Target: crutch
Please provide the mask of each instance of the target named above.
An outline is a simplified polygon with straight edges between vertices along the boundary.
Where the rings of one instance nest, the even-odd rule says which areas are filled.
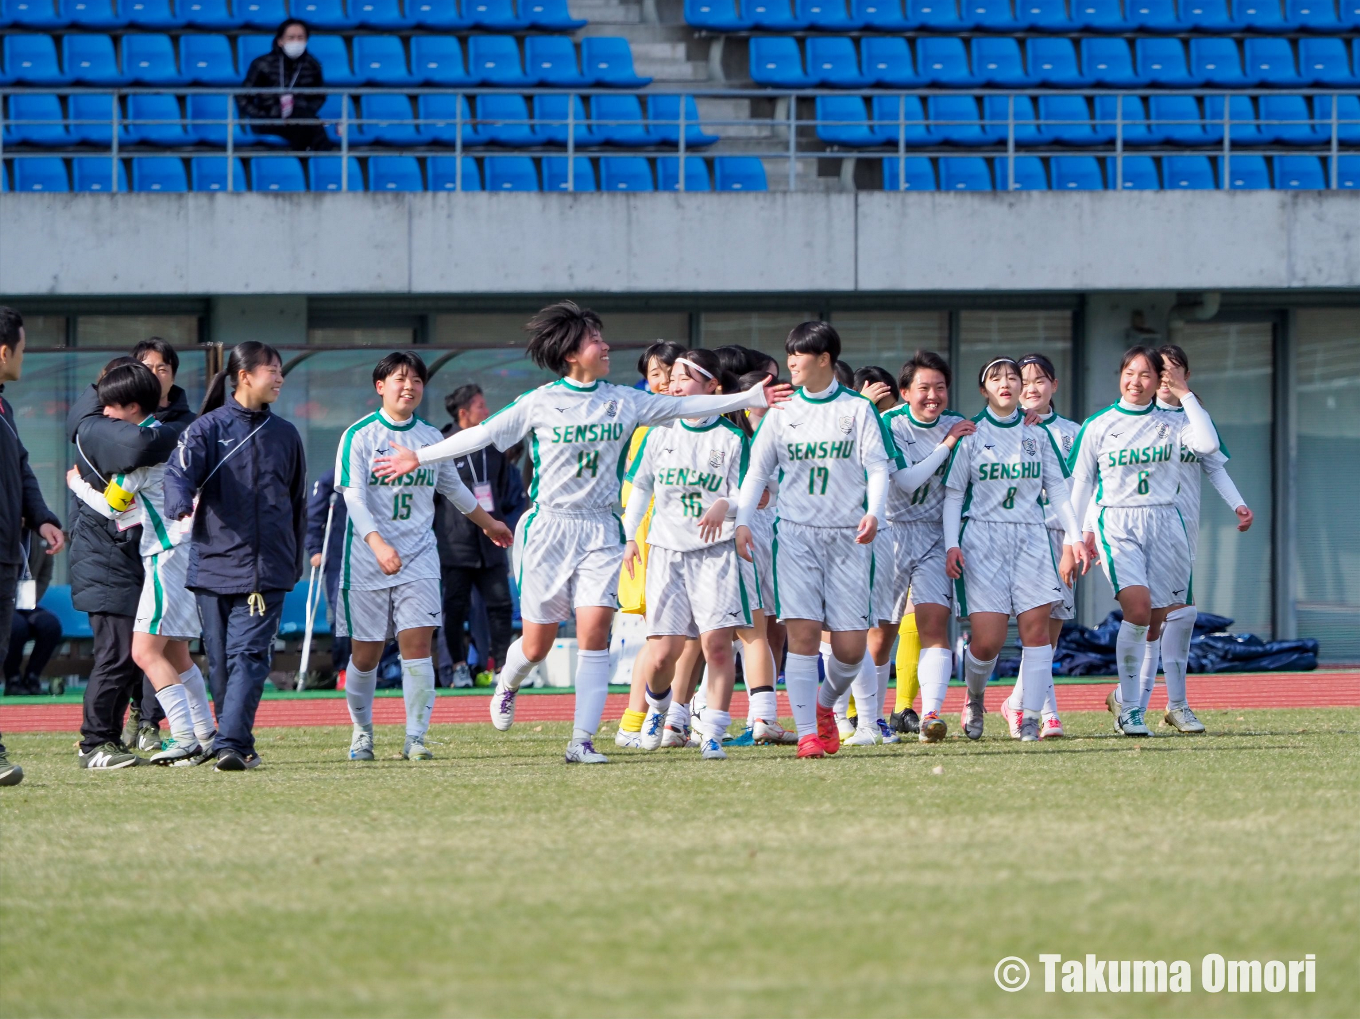
[[[304,639],[296,686],[297,691],[303,690],[308,669],[316,615],[324,585],[324,573],[329,540],[331,534],[336,493],[332,490],[328,502],[328,510],[324,532],[320,563],[312,568],[309,582]]]

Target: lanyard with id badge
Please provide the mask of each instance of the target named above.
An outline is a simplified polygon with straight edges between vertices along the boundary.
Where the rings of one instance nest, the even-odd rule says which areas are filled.
[[[468,468],[473,480],[472,491],[480,507],[489,513],[494,511],[495,505],[491,487],[489,481],[486,452],[484,447],[481,451],[482,480],[478,480],[477,473],[473,466],[472,458],[469,454],[467,461]]]

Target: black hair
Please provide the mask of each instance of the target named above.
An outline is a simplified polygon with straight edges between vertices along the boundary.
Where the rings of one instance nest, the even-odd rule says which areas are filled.
[[[226,400],[229,379],[233,390],[241,372],[251,373],[260,367],[276,362],[282,365],[282,359],[277,350],[269,345],[258,341],[248,340],[236,345],[232,348],[224,369],[216,374],[210,382],[199,412],[200,416],[223,406]]]
[[[1051,359],[1042,353],[1034,352],[1022,356],[1018,363],[1022,378],[1024,367],[1035,366],[1051,381],[1057,381],[1056,369]]]
[[[572,301],[564,300],[541,310],[524,326],[529,333],[527,353],[536,365],[562,376],[568,373],[567,356],[576,353],[585,339],[592,333],[602,333],[602,321],[594,311],[582,308]]]
[[[97,395],[101,406],[124,406],[135,405],[148,415],[154,413],[161,401],[161,385],[154,373],[144,365],[135,360],[131,363],[120,364],[108,369],[96,385]]]
[[[738,377],[753,369],[752,358],[752,351],[741,345],[731,344],[712,349],[723,369]]]
[[[1005,356],[990,359],[980,368],[978,376],[978,385],[980,389],[985,388],[986,379],[998,365],[1010,365],[1015,371],[1017,377],[1021,376],[1019,364],[1012,358]]]
[[[725,369],[716,350],[700,348],[683,351],[682,357],[696,365],[704,371],[709,373],[718,384],[718,392],[730,394],[739,391],[739,383],[737,374]]]
[[[787,354],[828,354],[833,362],[839,360],[841,349],[841,341],[838,333],[828,322],[815,320],[803,322],[793,328],[786,339],[785,348]]]
[[[274,35],[274,42],[276,46],[289,27],[296,25],[302,28],[305,34],[310,38],[310,29],[306,22],[297,18],[290,17],[281,22]]]
[[[1119,370],[1121,375],[1131,362],[1140,357],[1147,359],[1155,374],[1160,377],[1165,368],[1164,359],[1158,349],[1145,345],[1136,345],[1127,349],[1122,358]]]
[[[889,372],[882,367],[870,365],[862,367],[855,371],[852,380],[852,388],[859,393],[867,382],[881,383],[888,386],[894,401],[900,400],[900,392],[896,383]]]
[[[684,355],[685,349],[681,344],[669,340],[659,339],[654,341],[645,348],[639,357],[638,364],[638,374],[645,379],[648,373],[651,361],[654,357],[663,365],[669,368],[674,362],[676,358]]]
[[[170,366],[173,374],[177,375],[179,367],[179,357],[173,346],[166,340],[158,336],[154,336],[137,343],[132,350],[131,354],[138,362],[142,362],[145,355],[153,352],[159,355],[162,361]]]
[[[8,306],[0,306],[0,347],[17,348],[19,341],[19,332],[23,326],[23,319],[18,311]]]
[[[1187,354],[1180,345],[1167,343],[1158,348],[1158,352],[1162,357],[1164,362],[1169,362],[1178,366],[1188,375],[1190,371],[1190,367]]]
[[[834,373],[837,380],[840,384],[848,388],[854,388],[854,369],[845,361],[838,359],[834,361],[833,368]]]
[[[96,379],[96,384],[106,376],[113,369],[121,366],[142,363],[135,358],[129,355],[119,355],[104,365]]]
[[[374,368],[372,377],[374,384],[386,379],[403,367],[408,369],[417,376],[423,383],[428,381],[428,370],[423,360],[415,353],[408,351],[394,351],[383,357]]]
[[[468,383],[459,387],[445,397],[445,408],[450,417],[456,422],[458,418],[459,411],[469,405],[477,395],[483,395],[483,389],[476,383]]]
[[[769,362],[775,370],[767,371],[763,369],[759,369],[746,372],[735,380],[735,388],[731,390],[724,388],[724,392],[746,391],[756,386],[763,385],[771,381],[778,383],[777,363],[770,357]],[[749,418],[745,412],[733,412],[726,416],[739,426],[748,437],[753,436],[754,431]]]
[[[748,366],[744,374],[752,372],[763,372],[774,378],[778,378],[781,366],[777,359],[762,351],[748,348]]]
[[[899,390],[904,393],[910,389],[916,373],[920,370],[935,370],[943,375],[947,388],[952,384],[952,371],[947,360],[934,351],[917,350],[903,365],[899,373],[898,380]]]

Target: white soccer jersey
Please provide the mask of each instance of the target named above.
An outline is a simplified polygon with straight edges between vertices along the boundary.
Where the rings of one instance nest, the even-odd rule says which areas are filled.
[[[166,515],[163,482],[166,465],[160,464],[114,476],[104,494],[111,508],[138,514],[128,526],[141,522],[143,529],[139,551],[143,557],[154,555],[175,548],[184,542],[192,530],[192,516],[184,520],[174,520]]]
[[[924,424],[915,419],[908,405],[904,404],[883,413],[882,420],[889,430],[896,448],[908,464],[920,463],[940,444],[953,426],[965,418],[952,411],[943,411],[933,424]],[[944,497],[943,480],[948,466],[947,459],[930,478],[910,493],[892,485],[889,490],[887,506],[887,520],[894,522],[940,522]]]
[[[633,487],[625,523],[625,535],[633,536],[650,499],[656,500],[646,541],[650,545],[680,552],[696,550],[715,544],[701,539],[697,522],[718,499],[727,499],[730,511],[716,542],[729,541],[733,536],[735,512],[740,485],[748,464],[750,442],[735,424],[723,417],[714,417],[699,426],[683,420],[649,430],[627,476]]]
[[[1070,470],[1077,486],[1088,484],[1094,486],[1096,502],[1101,506],[1144,507],[1158,505],[1174,505],[1182,474],[1182,453],[1190,448],[1187,441],[1189,425],[1182,412],[1159,409],[1154,401],[1143,408],[1129,407],[1122,400],[1096,413],[1085,422],[1079,432],[1069,459]]]
[[[1058,450],[1064,466],[1073,448],[1081,426],[1073,420],[1061,416],[1052,410],[1048,417],[1039,422],[1050,432]],[[1050,531],[1062,532],[1063,528],[1057,517],[1046,492],[1042,497],[1046,524]]]
[[[1062,490],[1067,498],[1066,469],[1051,433],[1041,425],[1024,425],[1022,412],[1016,411],[1008,421],[997,420],[988,408],[973,419],[978,431],[959,440],[950,459],[945,478],[945,487],[963,493],[962,518],[1014,523],[1044,523],[1044,513],[1041,500],[1046,483]]]
[[[865,513],[868,471],[880,467],[887,471],[906,467],[874,405],[867,398],[844,386],[836,385],[825,395],[813,398],[800,388],[794,398],[763,418],[752,445],[750,473],[762,479],[775,478],[779,481],[778,519],[816,527],[857,527]]]
[[[375,456],[389,453],[393,442],[415,450],[444,439],[438,428],[415,416],[397,425],[381,409],[357,421],[343,433],[337,453],[335,477],[337,491],[351,490],[360,493],[372,524],[351,511],[346,525],[340,587],[349,590],[377,590],[424,579],[439,580],[440,569],[433,526],[435,512],[434,493],[444,495],[461,512],[468,513],[478,505],[475,498],[461,481],[452,462],[427,465],[399,478],[380,478],[372,471]],[[383,573],[371,548],[365,542],[365,526],[372,526],[401,557],[403,567],[391,577]]]

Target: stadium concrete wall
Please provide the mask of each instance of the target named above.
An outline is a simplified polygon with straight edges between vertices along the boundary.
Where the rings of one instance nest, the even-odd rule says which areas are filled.
[[[952,194],[832,193],[704,194],[242,194],[0,195],[0,295],[500,294],[509,293],[821,292],[1275,290],[1343,288],[1360,285],[1360,202],[1349,192],[1197,192]]]

